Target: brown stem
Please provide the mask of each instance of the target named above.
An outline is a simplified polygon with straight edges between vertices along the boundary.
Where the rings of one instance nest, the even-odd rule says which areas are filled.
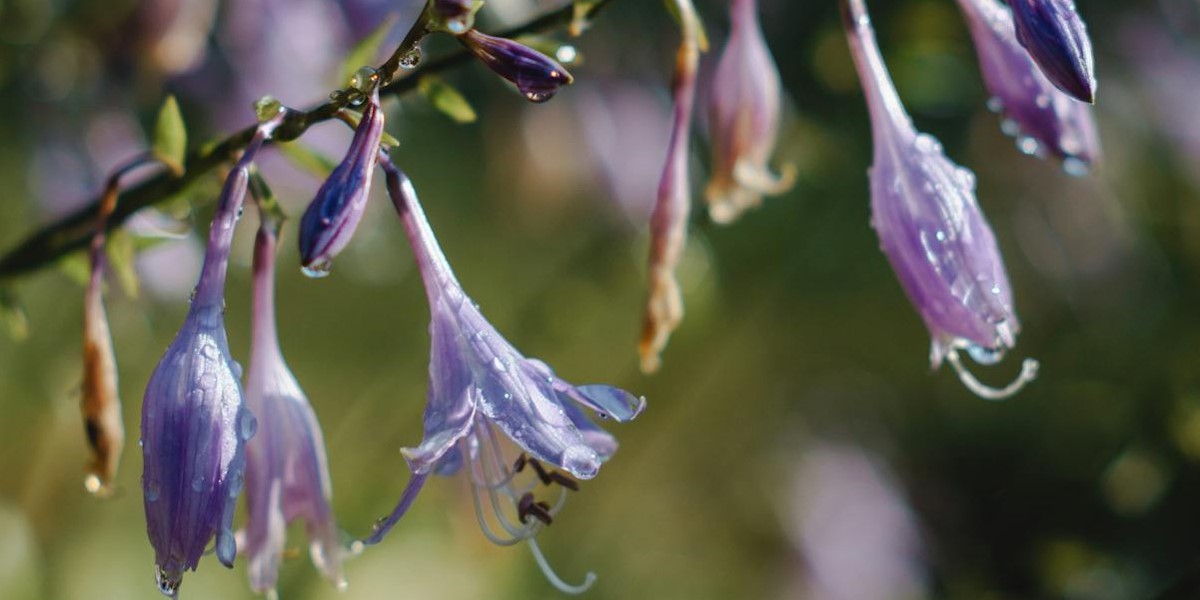
[[[36,231],[0,259],[0,284],[35,272],[70,252],[85,247],[95,231],[95,223],[102,199],[98,197],[81,209]],[[253,137],[256,127],[251,126],[237,132],[215,145],[190,152],[185,161],[185,173],[179,177],[163,173],[123,192],[114,212],[107,220],[107,230],[117,227],[138,210],[161,203],[183,191],[191,184],[223,163],[236,157]],[[294,140],[302,136],[312,125],[334,118],[342,105],[331,100],[304,111],[291,111],[275,133],[272,142]],[[439,73],[455,68],[469,61],[470,55],[466,50],[459,50],[410,71],[407,76],[394,81],[382,88],[381,94],[398,96],[415,90],[421,76]],[[545,14],[498,35],[509,38],[567,28],[573,17],[573,3]],[[602,0],[593,10],[593,15],[613,0]]]

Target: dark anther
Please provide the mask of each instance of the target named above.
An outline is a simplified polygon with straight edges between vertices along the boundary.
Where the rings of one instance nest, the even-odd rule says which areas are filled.
[[[551,471],[549,474],[553,482],[572,491],[579,491],[579,486],[577,481],[567,475],[557,471]]]
[[[538,477],[544,485],[550,485],[553,481],[549,472],[542,466],[538,460],[534,459],[529,459],[528,461],[530,465],[535,471]]]
[[[513,467],[513,471],[516,473],[522,472],[526,465],[528,461],[526,454],[521,453],[516,460]]]
[[[535,502],[534,497],[532,493],[526,493],[518,500],[518,517],[521,523],[526,523],[531,516],[541,521],[545,525],[551,525],[553,520],[549,512],[550,506],[544,502]]]

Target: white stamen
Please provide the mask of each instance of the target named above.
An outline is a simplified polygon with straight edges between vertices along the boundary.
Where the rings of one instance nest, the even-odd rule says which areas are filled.
[[[981,383],[962,363],[956,350],[951,350],[946,357],[956,372],[963,385],[969,390],[981,398],[994,401],[1005,400],[1011,397],[1020,391],[1029,383],[1036,379],[1040,365],[1035,359],[1025,359],[1022,364],[1021,372],[1013,382],[1003,388],[995,388]]]
[[[531,538],[528,541],[528,545],[535,559],[544,575],[549,582],[560,591],[567,594],[576,595],[586,592],[595,583],[597,576],[592,572],[588,572],[585,576],[583,583],[578,585],[570,585],[563,581],[554,571],[545,557],[535,539]]]
[[[529,530],[513,529],[511,523],[508,523],[500,510],[498,499],[495,495],[496,491],[486,484],[486,477],[476,471],[478,465],[476,461],[468,460],[470,472],[467,478],[470,484],[474,510],[481,530],[485,537],[494,544],[501,546],[509,546],[514,545],[526,539],[530,534]],[[489,498],[494,512],[493,516],[498,520],[511,537],[501,537],[493,531],[484,513],[480,496],[480,485],[478,480],[484,480],[485,493],[489,494]],[[460,443],[460,451],[467,452],[465,440]]]

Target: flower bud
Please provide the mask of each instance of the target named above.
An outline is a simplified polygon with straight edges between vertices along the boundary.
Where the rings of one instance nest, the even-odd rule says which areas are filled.
[[[573,77],[557,62],[541,53],[513,40],[486,35],[473,29],[459,37],[460,42],[494,72],[515,85],[528,100],[538,103],[550,100],[560,88],[573,82]]]
[[[475,14],[482,3],[477,3],[473,0],[433,0],[433,10],[435,14],[442,22],[447,31],[455,35],[461,35],[473,27]]]
[[[1050,154],[1064,161],[1064,169],[1074,174],[1084,173],[1100,156],[1099,142],[1090,106],[1075,100],[1055,87],[1042,73],[1018,42],[1009,10],[996,0],[958,0],[975,43],[985,84],[992,97],[988,106],[1005,114],[1004,131],[1018,138],[1018,147],[1025,153],[1041,155]]]
[[[715,71],[710,94],[709,121],[713,159],[713,171],[706,193],[711,218],[718,223],[730,223],[746,209],[760,204],[762,196],[783,193],[793,184],[794,172],[789,169],[780,177],[772,173],[768,164],[775,149],[780,117],[781,85],[778,71],[763,36],[758,17],[756,0],[733,0],[731,7],[732,32]]]
[[[302,269],[311,277],[320,277],[328,274],[333,258],[347,246],[364,214],[381,141],[384,133],[385,120],[377,88],[372,92],[346,156],[322,185],[301,219],[299,230],[299,245]]]
[[[157,581],[161,593],[175,597],[185,569],[195,569],[209,542],[216,535],[215,553],[219,561],[231,568],[237,551],[231,524],[243,481],[245,442],[255,433],[256,420],[244,406],[240,381],[241,369],[230,355],[224,324],[224,287],[234,229],[246,193],[250,166],[254,155],[282,119],[278,117],[262,125],[225,182],[213,221],[202,271],[185,322],[151,376],[144,398],[141,429],[144,469],[142,479],[148,535],[156,553]]]
[[[1092,45],[1084,23],[1078,14],[1073,0],[1010,0],[1018,40],[1052,83],[1067,94],[1083,102],[1094,103],[1097,84],[1095,77]]]
[[[900,100],[881,57],[862,0],[849,0],[845,21],[852,52],[868,103],[875,145],[874,163],[870,173],[872,222],[882,248],[907,295],[931,332],[931,363],[935,368],[948,359],[968,388],[987,399],[1009,397],[1035,376],[1037,363],[1027,360],[1020,378],[1006,389],[996,390],[982,385],[963,368],[956,352],[964,350],[979,363],[994,364],[1014,345],[1019,328],[1005,267],[994,236],[975,198],[975,174],[949,161],[936,138],[916,131]]]

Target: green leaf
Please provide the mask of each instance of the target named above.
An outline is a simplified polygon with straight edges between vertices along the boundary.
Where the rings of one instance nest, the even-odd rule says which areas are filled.
[[[187,133],[185,124],[177,102],[173,95],[168,95],[160,109],[156,124],[153,151],[156,157],[162,162],[177,176],[183,175],[187,146]]]
[[[29,332],[28,319],[24,307],[10,288],[0,288],[0,324],[12,340],[19,342],[28,338]]]
[[[86,287],[88,283],[90,275],[90,261],[87,250],[70,253],[58,260],[56,264],[59,271],[65,275],[74,282],[82,287]]]
[[[132,235],[122,229],[116,229],[109,233],[106,248],[108,264],[117,277],[119,283],[126,296],[130,298],[138,298],[140,285],[135,264],[135,242]]]
[[[449,117],[457,123],[471,123],[477,120],[476,113],[468,101],[459,91],[439,77],[428,75],[421,78],[418,83],[418,89],[422,94],[436,109]]]
[[[352,79],[357,71],[364,66],[373,64],[376,57],[380,54],[380,50],[388,35],[398,20],[398,13],[391,13],[379,26],[359,42],[350,52],[344,61],[340,72],[341,78],[337,85],[344,86]]]
[[[341,109],[338,116],[348,123],[354,129],[358,128],[362,118],[362,114],[346,109]],[[396,138],[391,135],[385,130],[382,135],[381,141],[382,145],[393,147],[397,147],[401,144]]]
[[[327,156],[297,141],[277,143],[276,146],[284,157],[296,167],[318,178],[323,179],[329,176],[336,166],[336,162]]]

